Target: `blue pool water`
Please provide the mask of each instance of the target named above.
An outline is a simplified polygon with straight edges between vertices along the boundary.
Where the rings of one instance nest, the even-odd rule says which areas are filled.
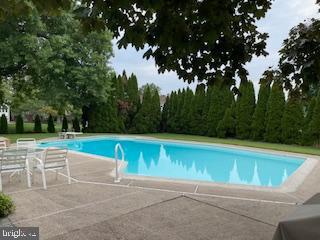
[[[279,186],[303,163],[304,159],[300,158],[249,151],[206,145],[177,143],[168,141],[160,141],[115,137],[105,137],[101,138],[97,138],[77,140],[70,140],[42,143],[41,146],[46,147],[52,146],[57,147],[67,147],[71,150],[114,158],[114,148],[117,143],[121,144],[125,153],[125,159],[128,163],[124,173],[137,175],[169,178],[174,179],[195,180],[248,185],[276,187]]]

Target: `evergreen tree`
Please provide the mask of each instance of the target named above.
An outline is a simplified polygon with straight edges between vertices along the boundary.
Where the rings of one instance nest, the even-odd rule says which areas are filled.
[[[62,132],[67,132],[68,130],[68,121],[65,115],[63,116],[62,125]]]
[[[218,137],[221,138],[233,137],[235,134],[235,121],[234,108],[234,104],[232,104],[232,106],[227,109],[223,117],[218,124],[216,132]]]
[[[303,121],[303,111],[301,101],[299,94],[295,93],[296,92],[291,92],[287,101],[286,104],[282,119],[282,141],[287,144],[300,144],[301,142],[302,129]]]
[[[312,117],[310,122],[309,127],[310,135],[314,145],[319,147],[320,143],[320,90],[319,90],[316,101],[313,111]]]
[[[306,116],[304,120],[304,123],[302,137],[302,144],[305,145],[312,145],[313,143],[312,137],[310,131],[310,123],[312,119],[313,113],[314,108],[316,103],[316,97],[312,97],[312,98],[309,103],[307,107],[306,114]]]
[[[160,128],[161,132],[166,132],[168,131],[167,127],[168,115],[168,111],[170,107],[169,105],[170,101],[170,96],[167,96],[164,104],[163,107],[161,114],[161,126]]]
[[[139,108],[140,104],[140,97],[138,87],[137,79],[135,75],[133,73],[129,78],[127,84],[127,91],[129,106],[128,116],[128,120],[127,129],[131,129],[132,127],[132,122]]]
[[[248,139],[250,136],[251,126],[252,122],[252,118],[255,108],[255,95],[254,90],[253,83],[249,81],[245,81],[247,82],[241,82],[239,89],[239,93],[237,97],[236,106],[236,137],[242,139]]]
[[[0,121],[0,133],[3,134],[7,134],[8,132],[8,125],[6,116],[3,114],[2,115]]]
[[[191,103],[192,105],[194,95],[192,90],[189,88],[187,88],[183,102],[181,113],[181,133],[190,133],[190,125],[191,113],[190,115],[191,107]]]
[[[74,132],[75,131],[76,132],[80,132],[80,125],[79,121],[77,117],[75,117],[72,122]]]
[[[88,127],[87,131],[90,132],[95,132],[116,133],[120,132],[118,116],[117,109],[117,105],[116,100],[114,96],[110,96],[108,99],[108,102],[104,103],[99,103],[91,104],[89,108],[88,115]]]
[[[50,114],[48,118],[48,122],[47,129],[48,133],[54,133],[55,131],[54,121],[52,115]]]
[[[176,133],[177,131],[177,124],[175,120],[175,117],[178,106],[178,97],[176,92],[175,91],[171,93],[169,106],[170,106],[168,110],[168,131],[171,132]]]
[[[204,124],[203,121],[203,113],[205,101],[205,85],[203,84],[199,84],[196,89],[195,95],[192,102],[190,111],[189,115],[190,119],[190,130],[191,134],[199,135],[203,135],[205,130]]]
[[[175,124],[175,132],[177,133],[181,133],[182,125],[181,119],[182,115],[182,107],[184,100],[185,95],[185,91],[184,88],[181,92],[180,88],[177,93],[176,107],[176,111],[175,109],[173,120]]]
[[[265,126],[267,107],[268,101],[270,94],[270,84],[272,80],[272,75],[268,73],[270,72],[268,71],[267,70],[264,74],[264,79],[263,77],[260,81],[260,87],[259,91],[257,104],[254,112],[253,117],[251,128],[251,138],[254,140],[263,140],[264,138],[265,130]]]
[[[276,143],[281,142],[281,120],[282,118],[285,105],[285,98],[282,85],[282,82],[277,79],[275,80],[271,89],[270,96],[268,101],[266,119],[266,123],[265,140],[269,142],[274,142]]]
[[[161,115],[160,100],[159,92],[156,89],[154,92],[153,90],[152,101],[152,124],[151,131],[154,132],[158,132],[160,128]]]
[[[18,115],[16,118],[16,133],[19,134],[24,133],[24,124],[23,119],[21,115]]]
[[[37,133],[41,133],[42,131],[41,120],[39,115],[38,114],[35,116],[34,125],[34,132]]]
[[[226,109],[230,107],[232,102],[234,101],[233,93],[230,91],[229,87],[219,82],[216,82],[216,84],[212,86],[210,101],[210,106],[208,115],[207,120],[208,128],[207,135],[212,136],[212,137],[217,136],[217,132],[216,132],[218,124],[224,116]]]
[[[133,122],[134,124],[134,132],[139,133],[147,133],[152,131],[153,125],[154,124],[152,120],[151,114],[153,105],[152,104],[152,95],[149,86],[146,86],[143,93],[143,97],[142,104],[138,112],[135,117]]]

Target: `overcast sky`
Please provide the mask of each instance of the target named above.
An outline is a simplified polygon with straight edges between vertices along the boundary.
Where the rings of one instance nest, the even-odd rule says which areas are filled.
[[[261,31],[269,33],[269,37],[267,41],[267,50],[269,54],[267,57],[254,58],[247,66],[250,75],[250,79],[254,82],[256,89],[262,73],[270,66],[277,67],[279,56],[278,51],[281,47],[283,41],[288,35],[290,29],[306,19],[314,17],[319,17],[318,7],[315,3],[316,0],[274,0],[272,7],[268,12],[265,18],[258,22],[258,26]],[[129,74],[133,73],[137,76],[139,86],[148,83],[154,83],[160,87],[162,94],[167,94],[174,90],[187,86],[189,85],[180,80],[179,80],[176,74],[172,72],[163,74],[158,74],[154,61],[151,59],[147,60],[143,59],[143,51],[138,52],[133,48],[122,49],[120,50],[114,45],[114,57],[111,61],[111,63],[116,72],[119,74],[124,70]],[[194,88],[195,84],[190,86]]]

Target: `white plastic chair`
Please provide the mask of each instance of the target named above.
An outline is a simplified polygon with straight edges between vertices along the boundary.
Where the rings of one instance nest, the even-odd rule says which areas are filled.
[[[48,171],[55,171],[56,173],[56,180],[58,175],[58,171],[63,169],[66,168],[67,172],[68,180],[68,184],[71,184],[71,178],[70,174],[69,163],[67,158],[67,154],[68,150],[67,149],[47,148],[44,154],[44,157],[45,158],[41,159],[37,157],[34,158],[36,162],[33,169],[41,171],[43,184],[43,189],[47,189],[45,172]],[[34,181],[34,172],[32,175]]]
[[[17,172],[19,173],[26,170],[28,188],[29,187],[31,187],[30,174],[29,164],[27,160],[27,156],[28,150],[25,148],[18,148],[20,149],[14,148],[6,148],[8,149],[4,149],[0,150],[0,191],[2,191],[2,173],[7,172],[15,173]]]
[[[21,138],[17,139],[16,143],[18,148],[35,148],[37,145],[36,139],[32,138]]]

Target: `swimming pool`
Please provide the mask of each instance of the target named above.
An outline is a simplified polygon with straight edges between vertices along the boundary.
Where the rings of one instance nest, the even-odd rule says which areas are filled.
[[[285,156],[224,147],[201,144],[181,143],[166,141],[117,137],[99,137],[99,138],[68,140],[40,143],[44,147],[67,147],[71,150],[113,158],[114,156],[114,148],[117,143],[121,144],[125,153],[125,160],[129,163],[124,171],[127,174],[177,179],[203,181],[222,183],[243,184],[247,185],[260,186],[277,187],[284,183],[288,177],[294,173],[305,160],[302,158]]]

